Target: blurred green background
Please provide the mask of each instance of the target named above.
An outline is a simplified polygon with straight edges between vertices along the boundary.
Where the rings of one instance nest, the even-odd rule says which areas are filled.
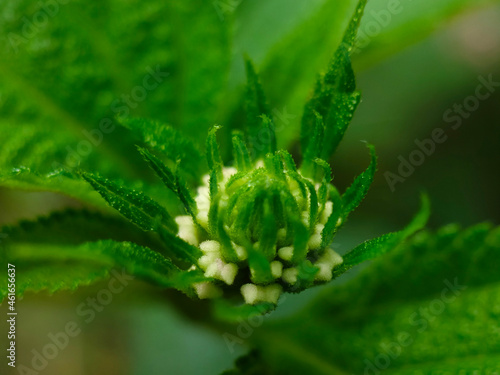
[[[500,224],[500,125],[500,90],[495,91],[455,130],[443,118],[446,111],[475,93],[479,77],[491,77],[500,83],[500,7],[496,1],[400,1],[400,13],[392,14],[386,25],[377,18],[388,7],[389,0],[371,0],[359,29],[366,35],[371,33],[365,46],[354,53],[353,63],[363,100],[333,161],[334,182],[342,191],[368,163],[368,154],[361,140],[367,140],[376,146],[379,157],[379,171],[367,198],[336,239],[335,247],[342,253],[356,244],[381,233],[399,229],[417,209],[419,191],[427,190],[433,205],[430,227],[436,228],[451,222],[467,225],[483,221]],[[235,358],[246,350],[243,345],[232,354],[219,334],[189,320],[163,296],[143,285],[134,285],[124,291],[90,324],[79,321],[85,333],[76,338],[42,373],[53,374],[216,374],[230,367]],[[209,6],[218,22],[226,23],[233,34],[227,36],[231,59],[228,63],[230,72],[224,84],[220,108],[214,108],[214,118],[206,121],[223,123],[234,92],[238,92],[244,80],[242,54],[247,53],[260,66],[265,63],[269,50],[317,11],[325,1],[243,0],[230,2],[221,15],[216,1]],[[20,303],[18,363],[29,365],[33,349],[39,350],[48,342],[47,333],[60,331],[67,321],[77,319],[75,307],[100,289],[98,285],[72,294],[26,296]],[[161,36],[179,33],[182,40],[182,27],[189,28],[189,9],[185,9],[187,16],[179,22],[162,17],[154,2],[144,9],[146,22],[141,33],[122,34],[134,40],[135,50],[126,51],[121,43],[100,46],[119,65],[110,67],[118,75],[140,65],[142,45],[156,49],[155,59],[170,59],[177,51],[165,47]],[[57,194],[25,192],[2,188],[0,192],[0,223],[6,224],[66,207],[81,207],[80,203]],[[388,171],[397,173],[400,155],[406,159],[416,149],[415,140],[429,138],[435,128],[442,128],[448,137],[413,173],[391,191],[384,175]],[[110,19],[118,22],[111,6],[75,2],[49,21],[63,29],[82,13],[94,20],[83,33],[92,37]],[[108,105],[113,98],[97,85],[89,87],[82,82],[65,88],[60,102],[74,104],[68,111],[97,112]],[[55,58],[36,56],[40,71],[20,64],[16,73],[41,87],[58,84],[58,77],[43,75],[51,69],[43,64],[56,64],[62,75],[71,76],[71,66]],[[155,92],[141,109],[143,116],[168,120],[162,100],[175,101],[175,92]],[[295,117],[282,136],[295,151],[302,108],[291,101],[286,110]],[[298,309],[318,290],[313,290],[290,298],[268,319],[277,319]],[[11,92],[2,86],[0,99],[1,113],[9,113]],[[310,54],[316,49],[327,56],[333,52],[334,46],[321,45],[321,40],[311,40]],[[263,88],[272,92],[270,98],[284,91],[283,86],[267,87],[271,84],[263,78]],[[295,56],[291,64],[304,65],[313,57],[309,54]],[[346,14],[354,2],[338,1],[339,14]],[[137,17],[131,2],[123,2],[130,18]],[[67,37],[59,49],[73,49],[72,39]],[[322,27],[325,43],[332,24],[326,23]],[[9,18],[9,6],[2,6],[3,22]],[[209,46],[200,45],[200,57],[210,53]],[[225,40],[206,31],[210,41]],[[29,42],[44,44],[42,34]],[[22,111],[22,121],[30,121],[30,116]],[[205,106],[212,106],[211,98],[206,98]],[[1,142],[8,142],[7,134],[2,134]],[[303,43],[308,44],[308,34],[303,34]],[[289,76],[275,81],[295,80]],[[9,74],[0,61],[4,76]],[[314,76],[306,83],[312,88]],[[131,72],[138,77],[142,77],[143,72]],[[60,56],[60,50],[54,50],[54,56]],[[87,103],[99,100],[95,107]],[[70,81],[79,83],[78,75]],[[95,70],[103,66],[97,61]],[[3,28],[6,37],[10,31]]]

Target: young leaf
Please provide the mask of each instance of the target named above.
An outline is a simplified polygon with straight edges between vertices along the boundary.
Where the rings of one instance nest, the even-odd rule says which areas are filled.
[[[275,258],[276,254],[277,234],[277,220],[271,207],[270,199],[268,199],[264,202],[263,209],[263,213],[261,223],[261,235],[259,241],[259,249],[266,257],[270,261]]]
[[[259,78],[250,59],[246,58],[245,63],[247,78],[247,83],[245,96],[246,120],[246,126],[248,134],[250,148],[252,155],[256,158],[262,157],[268,152],[272,152],[276,151],[276,140],[274,132],[274,126],[271,120],[270,110],[265,98],[264,92],[261,85]]]
[[[280,111],[285,107],[289,113],[297,115],[302,109],[304,104],[308,99],[310,89],[316,77],[318,71],[322,70],[327,65],[340,42],[347,25],[346,20],[351,18],[356,1],[325,1],[287,35],[272,47],[265,58],[261,68],[261,76],[266,85],[266,89],[269,99]],[[296,130],[301,121],[292,119],[286,120],[291,123],[285,130],[280,133],[280,140],[282,144],[289,145],[296,139]],[[302,58],[307,55],[307,59]]]
[[[47,244],[35,246],[21,242],[11,241],[5,245],[5,260],[15,265],[18,277],[16,281],[16,291],[20,296],[26,291],[37,291],[46,290],[52,293],[61,290],[72,290],[81,285],[86,285],[110,275],[119,275],[127,281],[136,277],[163,287],[175,287],[175,278],[181,271],[168,260],[150,249],[128,242],[117,242],[109,240],[94,242],[89,242],[78,246],[61,244]],[[6,284],[0,287],[0,294],[3,298],[7,292]]]
[[[205,169],[204,165],[204,159],[194,142],[184,136],[182,133],[170,126],[157,121],[140,118],[120,118],[119,120],[121,125],[131,130],[135,137],[146,144],[153,149],[161,153],[173,161],[181,160],[181,166],[188,174],[196,180]]]
[[[235,131],[232,138],[233,150],[233,155],[237,169],[244,172],[251,170],[251,162],[250,155],[241,133]]]
[[[177,163],[176,173],[172,172],[169,167],[154,155],[144,148],[138,147],[139,151],[151,168],[168,188],[174,193],[175,193],[183,205],[187,213],[192,216],[193,220],[196,222],[197,207],[194,199],[188,189],[184,180],[178,171],[179,160]]]
[[[306,105],[302,120],[301,137],[301,144],[304,154],[308,149],[313,138],[318,113],[324,119],[325,125],[324,145],[321,155],[322,159],[329,160],[343,137],[349,123],[360,100],[360,95],[355,91],[355,80],[350,59],[350,55],[354,42],[357,29],[367,0],[360,0],[341,43],[335,53],[327,73],[318,80],[313,97]]]
[[[231,239],[228,234],[224,226],[223,215],[222,213],[218,215],[217,232],[217,236],[221,244],[221,253],[225,259],[229,262],[235,263],[239,261],[237,254],[231,242]]]
[[[206,142],[206,157],[209,169],[211,174],[215,172],[216,179],[222,179],[222,169],[223,165],[219,150],[219,146],[217,142],[216,136],[216,132],[222,127],[218,126],[213,126],[210,130]]]
[[[355,179],[349,188],[348,187],[342,196],[343,208],[343,220],[347,217],[350,212],[357,208],[366,195],[370,186],[373,181],[377,166],[377,159],[374,147],[368,144],[367,146],[370,150],[371,160],[370,164],[367,169],[358,176]]]
[[[161,244],[149,233],[145,232],[123,218],[119,216],[106,216],[100,213],[83,210],[67,209],[66,211],[54,212],[45,217],[40,217],[35,220],[25,220],[20,222],[15,225],[0,228],[0,233],[5,233],[8,237],[5,243],[14,242],[21,242],[25,244],[29,244],[34,247],[38,244],[53,244],[78,245],[82,243],[108,239],[112,239],[118,241],[129,241],[155,249],[161,248]]]
[[[175,177],[172,171],[167,167],[165,163],[146,149],[138,146],[137,146],[139,152],[150,167],[157,175],[161,179],[165,186],[175,193],[177,193],[177,190],[175,181]]]
[[[336,277],[340,275],[356,265],[384,254],[390,251],[403,242],[403,241],[416,232],[424,228],[430,215],[430,204],[429,199],[426,194],[422,194],[421,199],[421,207],[419,211],[408,225],[402,230],[398,232],[386,234],[374,239],[364,242],[343,256],[343,264],[334,271]]]
[[[275,131],[275,126],[272,119],[266,115],[261,115],[262,123],[262,129],[259,133],[259,140],[268,147],[263,147],[264,153],[269,153],[274,154],[277,150],[277,143]]]
[[[153,200],[139,191],[131,190],[119,185],[117,182],[87,173],[82,173],[82,178],[89,182],[92,186],[108,203],[112,207],[118,211],[126,218],[139,227],[145,230],[155,230],[156,226],[155,222],[158,218],[163,225],[170,230],[177,231],[177,225],[165,209]]]
[[[321,157],[322,153],[324,138],[325,128],[322,116],[318,112],[314,112],[316,120],[313,132],[311,139],[303,153],[303,159],[301,169],[308,177],[316,178],[316,166],[314,160]]]
[[[270,263],[264,254],[250,246],[247,247],[248,259],[248,263],[250,268],[251,274],[251,279],[256,283],[263,284],[273,282],[274,278],[271,271]]]

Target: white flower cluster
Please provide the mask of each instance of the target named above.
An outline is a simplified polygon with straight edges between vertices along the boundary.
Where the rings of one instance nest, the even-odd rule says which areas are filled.
[[[204,271],[206,277],[217,279],[228,285],[232,285],[240,269],[237,264],[226,262],[221,252],[221,244],[213,240],[204,241],[200,243],[195,224],[190,216],[179,216],[175,219],[179,227],[178,236],[185,241],[199,248],[203,254],[198,260],[198,267]],[[281,281],[293,286],[297,282],[299,270],[295,267],[284,268],[292,259],[294,252],[293,246],[286,246],[277,249],[277,259],[271,262],[271,272],[276,281]],[[240,291],[246,303],[253,304],[260,302],[267,302],[276,304],[282,292],[282,286],[278,283],[266,285],[259,285],[252,283],[242,285]],[[319,259],[313,264],[320,269],[315,276],[315,280],[322,282],[329,281],[332,277],[332,270],[343,262],[342,257],[331,249],[326,249]],[[200,225],[208,230],[208,215],[210,207],[209,184],[209,175],[203,177],[203,185],[199,187],[195,199],[198,209],[197,220]],[[307,246],[309,250],[320,249],[322,238],[321,234],[325,224],[333,209],[333,203],[329,200],[320,214],[313,234],[311,235]],[[195,283],[193,286],[199,298],[216,298],[221,296],[223,292],[220,287],[210,282]],[[225,205],[229,198],[223,189],[229,178],[238,171],[234,168],[223,168],[223,180],[219,187],[222,191],[220,203]],[[245,248],[233,242],[232,245],[240,262],[247,260],[247,252]],[[289,181],[291,191],[297,200],[302,199],[299,188],[294,181]],[[278,230],[278,244],[286,237],[286,232],[284,228]],[[302,221],[308,226],[309,214],[308,210],[303,213]],[[250,269],[250,279],[253,279],[254,270]],[[258,241],[253,247],[258,248]]]

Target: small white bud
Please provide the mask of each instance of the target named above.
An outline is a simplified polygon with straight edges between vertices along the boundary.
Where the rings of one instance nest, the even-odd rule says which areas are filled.
[[[213,240],[209,240],[201,243],[200,242],[199,248],[205,253],[220,253],[220,247],[221,247],[219,242]]]
[[[325,250],[324,254],[322,255],[318,261],[318,263],[323,263],[330,264],[333,268],[343,263],[343,258],[336,252],[332,249],[331,250],[330,248]]]
[[[238,268],[235,264],[231,263],[225,265],[224,266],[220,272],[220,277],[222,281],[229,285],[232,285],[236,276],[238,272]]]
[[[181,215],[183,216],[179,216],[175,217],[175,222],[180,226],[187,226],[189,227],[194,226],[194,223],[191,216],[187,215]]]
[[[206,200],[210,201],[210,190],[208,186],[199,186],[197,189],[197,197],[201,198],[205,198]]]
[[[258,287],[254,284],[246,284],[242,286],[240,290],[244,299],[247,304],[254,304],[257,302],[258,294]]]
[[[264,298],[262,298],[262,301],[271,303],[276,304],[277,304],[279,298],[282,292],[282,286],[278,284],[274,284],[264,287]]]
[[[324,228],[324,224],[318,223],[317,225],[316,223],[315,229],[315,233],[320,234],[321,234]]]
[[[315,263],[315,266],[319,268],[319,271],[316,273],[315,278],[316,280],[325,281],[330,281],[332,278],[332,269],[331,265],[323,263]]]
[[[198,260],[198,265],[199,265],[201,269],[206,270],[209,266],[215,262],[217,258],[217,254],[215,254],[211,253],[213,254],[208,254],[201,256]]]
[[[197,283],[193,284],[195,291],[200,299],[216,298],[221,297],[223,293],[221,289],[215,285],[209,282],[200,282],[202,283]]]
[[[290,284],[295,284],[297,280],[298,272],[299,271],[295,268],[288,268],[283,271],[282,278],[284,281]]]
[[[220,279],[220,275],[223,265],[220,264],[221,260],[216,258],[215,262],[212,263],[206,268],[205,277],[214,278]]]
[[[264,166],[264,161],[261,159],[260,159],[255,163],[255,167],[256,169],[260,168],[263,168]]]
[[[196,235],[195,228],[185,228],[181,227],[179,228],[178,237],[180,238],[186,242],[194,246],[198,246],[198,239]]]
[[[246,260],[248,256],[247,253],[246,249],[242,246],[238,245],[233,242],[232,241],[232,245],[236,253],[239,260],[241,261]]]
[[[209,174],[205,174],[202,178],[202,183],[207,186],[209,186],[210,176]]]
[[[196,218],[199,224],[203,226],[204,228],[208,228],[209,218],[208,220],[209,209],[203,209],[199,208],[199,210],[196,216]]]
[[[315,250],[320,248],[321,246],[322,238],[320,234],[314,233],[316,234],[311,235],[307,245],[309,250],[310,249]]]
[[[274,261],[270,263],[271,268],[271,272],[274,278],[278,278],[281,277],[283,269],[283,264],[279,261]]]
[[[289,261],[292,259],[293,255],[293,247],[283,247],[278,250],[278,255],[281,259]]]

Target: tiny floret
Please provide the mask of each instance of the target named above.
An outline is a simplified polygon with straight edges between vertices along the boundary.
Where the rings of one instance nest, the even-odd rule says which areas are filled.
[[[278,250],[278,254],[281,259],[289,261],[292,259],[293,255],[293,247],[283,247]]]
[[[270,263],[271,268],[271,272],[274,278],[276,278],[276,279],[281,277],[283,269],[283,264],[279,261],[274,261]]]
[[[221,289],[217,286],[209,282],[200,282],[202,283],[197,283],[193,284],[195,291],[200,299],[208,299],[217,298],[221,297],[223,293]]]
[[[225,282],[226,284],[231,285],[232,285],[236,276],[238,272],[238,268],[237,265],[230,263],[231,264],[226,264],[222,269],[220,273],[221,280]]]
[[[294,284],[297,282],[298,270],[295,268],[288,268],[283,271],[282,278],[284,281],[290,284]]]
[[[216,241],[210,240],[209,241],[205,241],[201,243],[199,247],[205,253],[219,253],[220,251],[220,243]]]
[[[254,284],[246,284],[241,287],[241,292],[244,299],[247,304],[254,304],[257,302],[258,298],[258,287]]]
[[[321,246],[322,238],[320,234],[314,233],[310,238],[307,245],[310,250],[315,250],[320,248]]]

